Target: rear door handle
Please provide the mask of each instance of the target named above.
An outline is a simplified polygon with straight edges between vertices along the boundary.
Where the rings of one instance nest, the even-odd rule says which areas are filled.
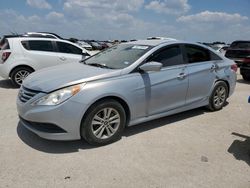
[[[186,78],[187,75],[184,73],[180,73],[178,76],[179,79],[183,79]]]
[[[65,61],[66,59],[66,58],[62,56],[63,57],[59,57],[60,60]]]

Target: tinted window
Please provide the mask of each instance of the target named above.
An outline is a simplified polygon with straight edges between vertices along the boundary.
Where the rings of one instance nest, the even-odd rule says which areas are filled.
[[[28,41],[22,41],[21,43],[24,48],[28,50],[29,50],[29,48]]]
[[[222,58],[215,54],[216,53],[210,52],[210,60],[222,60]]]
[[[5,40],[5,44],[4,42],[3,45],[1,47],[2,50],[10,49],[9,43],[8,40]]]
[[[53,46],[51,41],[34,41],[36,40],[32,41],[34,40],[28,42],[29,44],[29,50],[40,51],[47,51],[51,52],[54,51]],[[22,43],[25,48],[27,49],[27,46],[26,46]]]
[[[172,46],[174,47],[169,47],[162,50],[151,57],[148,61],[154,61],[159,62],[163,64],[163,67],[167,66],[178,65],[183,63],[183,57],[181,53],[180,47],[178,46]]]
[[[4,45],[3,44],[5,43],[5,38],[2,38],[0,41],[0,47]]]
[[[250,41],[235,41],[237,42],[233,42],[231,45],[232,48],[250,48]]]
[[[201,62],[208,61],[212,60],[210,58],[210,54],[209,50],[206,49],[198,46],[190,45],[186,45],[186,51],[189,64],[190,63]]]
[[[59,52],[64,53],[77,54],[81,55],[79,54],[82,54],[82,50],[79,48],[73,45],[67,43],[61,42],[57,42],[58,50]]]

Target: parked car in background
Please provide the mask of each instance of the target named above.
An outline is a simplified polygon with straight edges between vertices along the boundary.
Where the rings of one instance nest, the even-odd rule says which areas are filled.
[[[230,46],[230,47],[227,51],[225,55],[226,57],[231,59],[235,61],[239,68],[244,62],[246,57],[250,56],[250,41],[234,41]]]
[[[98,42],[98,45],[99,43],[102,47],[102,49],[105,49],[110,47],[104,42]]]
[[[177,40],[173,38],[161,37],[148,37],[147,40]]]
[[[240,68],[240,73],[242,76],[244,80],[249,81],[250,81],[250,56],[249,56],[245,58]]]
[[[54,140],[71,140],[84,138],[88,143],[96,145],[104,145],[115,141],[121,137],[124,127],[133,125],[198,107],[206,106],[213,111],[222,109],[226,102],[227,98],[233,94],[235,88],[237,67],[234,62],[202,45],[175,40],[141,40],[135,42],[123,43],[107,49],[90,58],[86,59],[81,63],[70,64],[44,69],[34,73],[27,78],[20,89],[17,101],[17,108],[21,124],[41,137]]]
[[[68,63],[78,62],[87,56],[90,56],[85,49],[81,48],[77,45],[65,40],[48,38],[41,38],[17,37],[15,38],[7,38],[0,52],[0,76],[7,79],[10,78],[15,86],[19,87],[22,83],[25,78],[31,73],[35,71],[46,67]]]
[[[114,45],[110,42],[106,42],[106,44],[108,47],[112,47]]]
[[[219,52],[223,54],[224,56],[226,52],[229,48],[229,47],[230,46],[226,45],[222,47],[217,50],[217,52]]]
[[[99,44],[97,43],[99,42],[90,42],[88,43],[92,46],[93,50],[103,50],[103,47]]]
[[[229,47],[230,46],[222,44],[218,44],[216,45],[211,45],[212,48],[216,51],[223,54],[224,56],[225,54]]]
[[[231,59],[235,61],[240,68],[240,72],[244,80],[250,81],[250,41],[234,41],[230,46],[225,55],[226,57]]]
[[[88,50],[92,50],[93,49],[91,45],[84,41],[79,40],[77,43],[77,44],[83,48],[87,49]]]

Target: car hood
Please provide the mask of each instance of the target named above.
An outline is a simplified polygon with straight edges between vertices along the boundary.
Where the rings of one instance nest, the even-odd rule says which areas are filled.
[[[51,67],[40,70],[33,73],[26,78],[23,83],[23,86],[29,89],[40,91],[48,93],[55,90],[68,86],[76,84],[95,80],[112,77],[116,76],[120,76],[121,70],[115,70],[96,67],[82,64],[83,63],[70,63],[68,64],[56,66]]]

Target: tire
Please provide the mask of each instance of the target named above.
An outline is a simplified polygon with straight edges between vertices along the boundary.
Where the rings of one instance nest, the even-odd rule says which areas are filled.
[[[26,67],[17,67],[19,68],[15,68],[12,72],[10,77],[12,82],[15,87],[20,87],[23,81],[30,73],[34,72],[35,71],[30,68]]]
[[[124,109],[120,103],[116,101],[111,99],[112,100],[105,100],[98,102],[91,106],[84,117],[82,121],[81,128],[81,135],[89,144],[97,146],[107,145],[120,139],[124,128],[126,123],[126,114]],[[105,113],[106,115],[106,120],[105,117]]]
[[[245,81],[250,81],[250,75],[243,74],[242,76]]]
[[[210,97],[209,98],[209,103],[208,107],[210,111],[217,111],[222,109],[225,105],[226,101],[228,97],[228,87],[226,83],[222,81],[217,81],[219,82],[216,82],[213,90]]]

